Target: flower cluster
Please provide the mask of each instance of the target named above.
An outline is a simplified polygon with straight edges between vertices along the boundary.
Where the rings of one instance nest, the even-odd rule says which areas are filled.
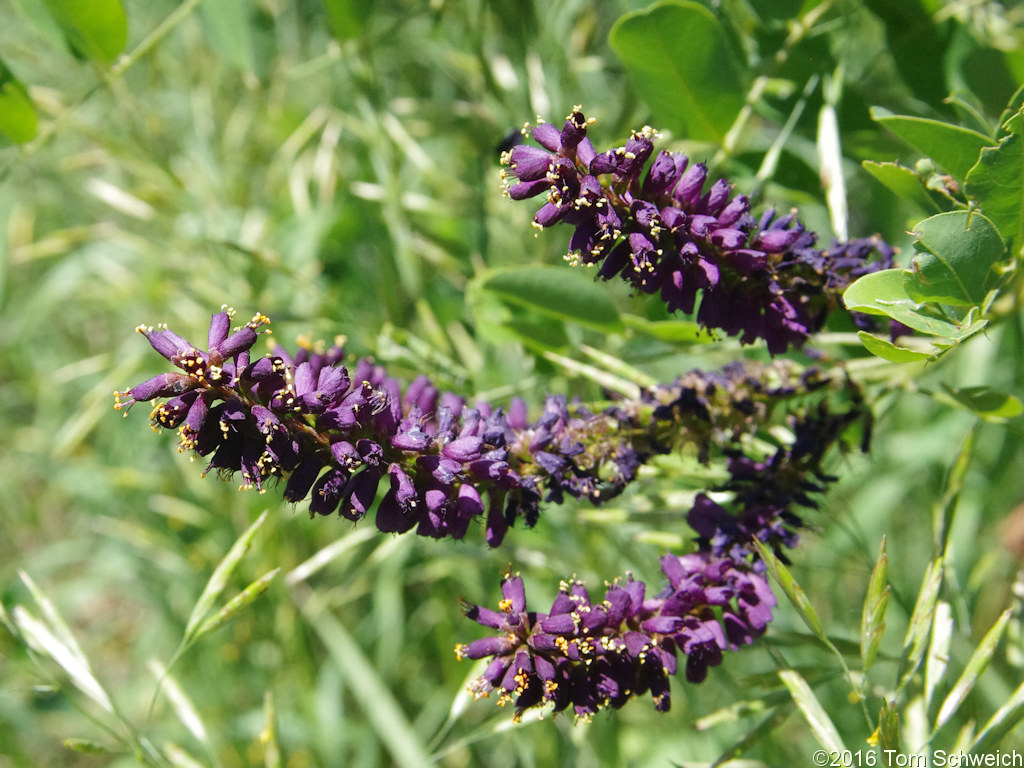
[[[549,395],[537,421],[528,421],[525,402],[515,398],[506,410],[480,401],[470,408],[461,397],[441,392],[421,375],[405,389],[381,367],[363,358],[350,374],[338,345],[322,352],[303,347],[293,356],[280,347],[254,361],[249,352],[269,320],[260,314],[231,334],[229,311],[213,314],[206,351],[166,328],[139,327],[154,348],[180,370],[158,375],[115,395],[117,408],[126,410],[138,401],[159,400],[150,416],[154,429],[177,429],[182,449],[210,459],[207,468],[225,479],[240,472],[243,487],[263,491],[268,482],[284,482],[284,498],[293,504],[308,498],[311,516],[337,513],[355,522],[372,510],[380,487],[387,481],[376,511],[376,525],[381,531],[462,538],[475,519],[483,520],[487,542],[496,547],[517,518],[533,526],[543,500],[560,504],[565,495],[600,503],[617,496],[635,477],[638,467],[656,454],[687,447],[702,458],[737,450],[742,438],[762,428],[774,403],[822,387],[824,382],[785,363],[731,365],[719,372],[691,372],[671,384],[648,390],[635,401],[621,400],[594,414],[580,404],[570,407],[564,395]],[[773,516],[784,520],[786,502],[774,497]],[[834,429],[822,450],[839,436]]]
[[[551,704],[556,712],[572,707],[575,716],[586,719],[604,707],[619,708],[632,697],[650,692],[657,710],[667,712],[671,704],[668,677],[677,673],[679,653],[685,658],[685,679],[694,683],[704,681],[709,667],[721,664],[724,650],[735,650],[762,635],[777,603],[764,577],[729,559],[703,554],[665,555],[660,564],[669,584],[654,597],[647,598],[645,582],[630,578],[609,586],[602,601],[594,603],[583,584],[574,580],[563,584],[548,613],[529,612],[521,577],[505,575],[498,611],[472,605],[466,606],[467,617],[500,633],[455,647],[458,657],[474,659],[493,657],[485,672],[470,687],[478,697],[497,690],[500,704],[514,703],[517,718],[527,709]]]
[[[698,498],[685,519],[697,535],[698,553],[661,559],[670,585],[650,599],[643,582],[631,579],[609,587],[602,602],[593,603],[581,583],[567,583],[547,614],[527,612],[521,579],[507,577],[500,612],[469,606],[468,616],[502,634],[458,647],[466,658],[495,657],[473,689],[480,695],[499,688],[502,701],[514,699],[517,712],[549,703],[585,718],[605,706],[618,707],[633,696],[650,690],[658,710],[669,708],[668,676],[675,674],[678,654],[685,656],[686,679],[699,683],[727,650],[749,643],[764,631],[775,603],[753,546],[755,539],[778,549],[795,544],[801,521],[793,506],[815,506],[813,497],[831,478],[821,470],[823,456],[862,413],[858,393],[849,381],[786,361],[733,363],[716,372],[695,371],[594,412],[559,395],[548,396],[538,419],[529,421],[524,401],[516,399],[506,409],[441,392],[423,375],[404,388],[381,367],[364,358],[347,368],[343,349],[302,347],[294,355],[279,347],[256,359],[250,352],[270,320],[260,313],[232,332],[230,310],[213,314],[205,351],[165,327],[137,328],[174,368],[115,395],[115,407],[126,411],[137,401],[157,401],[150,418],[154,429],[177,429],[181,448],[208,459],[207,469],[226,479],[240,472],[244,489],[282,482],[287,502],[308,501],[311,516],[335,513],[356,522],[376,508],[375,522],[380,531],[463,538],[472,522],[482,522],[488,544],[496,547],[517,518],[533,526],[543,501],[560,503],[565,495],[600,503],[616,496],[636,478],[638,467],[655,455],[683,449],[703,461],[727,458],[731,480]],[[777,441],[774,456],[763,451],[776,407],[801,404],[788,415],[791,439]],[[828,394],[853,405],[835,409]],[[802,404],[813,397],[815,410]]]
[[[515,201],[545,194],[545,201],[534,217],[534,225],[544,229],[562,221],[574,227],[566,257],[572,264],[598,264],[598,276],[606,280],[618,275],[636,290],[650,294],[659,293],[669,310],[693,314],[703,327],[739,337],[744,344],[763,338],[773,355],[804,344],[810,334],[820,329],[845,287],[864,272],[891,267],[892,249],[876,238],[861,239],[823,249],[816,248],[817,235],[805,229],[793,212],[778,217],[773,209],[756,218],[751,215],[749,198],[733,194],[731,185],[721,178],[705,190],[709,170],[704,163],[691,164],[687,156],[663,150],[653,158],[655,132],[648,127],[633,133],[624,145],[598,154],[587,135],[588,120],[577,105],[560,128],[541,121],[530,133],[540,147],[520,143],[502,155],[506,193]]]

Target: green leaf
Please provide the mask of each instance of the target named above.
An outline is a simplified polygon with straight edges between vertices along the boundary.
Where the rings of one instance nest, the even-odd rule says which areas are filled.
[[[203,25],[213,47],[228,61],[244,72],[251,73],[255,68],[255,62],[249,15],[249,4],[236,2],[204,2],[199,7]]]
[[[871,109],[872,118],[883,125],[925,156],[929,157],[959,179],[964,179],[977,161],[983,148],[995,145],[992,139],[973,130],[931,119],[893,115],[878,107]]]
[[[111,754],[113,750],[97,742],[80,738],[67,738],[62,741],[62,746],[66,749],[83,754],[89,754],[93,755],[102,754]]]
[[[875,661],[886,625],[885,618],[890,599],[891,588],[888,582],[888,557],[886,547],[886,539],[883,535],[878,559],[872,571],[867,592],[862,611],[860,651],[863,663],[863,672],[867,671]]]
[[[935,397],[947,403],[961,407],[974,412],[984,420],[999,423],[1015,417],[1024,412],[1024,405],[1018,397],[983,386],[956,388],[951,387],[943,383],[944,393],[933,393]]]
[[[915,228],[917,239],[914,244],[917,254],[912,261],[912,270],[905,282],[906,293],[912,300],[929,301],[958,306],[978,306],[985,300],[990,277],[994,276],[993,267],[1006,256],[1005,244],[998,230],[989,219],[977,212],[956,211],[934,215],[920,222]]]
[[[927,213],[938,213],[941,209],[931,197],[918,175],[912,169],[902,166],[897,163],[881,163],[865,160],[862,164],[865,170],[903,200],[916,205]]]
[[[107,63],[113,62],[123,50],[127,41],[127,19],[121,0],[44,0],[45,5],[61,28],[72,50],[82,57]]]
[[[484,280],[481,287],[508,303],[532,309],[548,317],[585,326],[607,333],[618,333],[625,329],[617,311],[604,289],[593,281],[590,274],[583,271],[550,266],[530,266],[500,270]]]
[[[961,326],[955,322],[928,314],[922,314],[925,305],[910,298],[905,287],[907,271],[897,268],[867,274],[857,280],[847,288],[842,297],[848,310],[890,317],[913,329],[926,334],[951,338],[961,333]]]
[[[0,59],[0,133],[14,143],[25,143],[33,139],[37,133],[38,121],[34,106],[24,86]]]
[[[699,325],[695,321],[677,320],[668,320],[652,321],[635,315],[623,314],[622,319],[626,327],[639,333],[662,341],[679,343],[710,342],[713,338],[707,333],[702,333]]]
[[[960,677],[943,702],[936,720],[935,731],[945,725],[956,712],[981,675],[987,668],[1001,639],[1011,615],[1013,609],[1006,609],[995,624],[980,642]]]
[[[811,728],[813,734],[821,747],[831,753],[842,755],[845,751],[845,746],[835,726],[806,681],[796,670],[779,670],[778,675],[789,691],[795,702]]]
[[[1021,135],[1022,114],[1018,113],[1005,123],[1012,128],[1012,132],[1000,140],[998,147],[983,149],[978,163],[966,177],[965,193],[968,198],[974,200],[1007,241],[1017,238],[1024,228],[1024,139]]]
[[[335,38],[342,42],[359,37],[363,29],[363,15],[360,11],[360,4],[349,0],[323,0],[327,15],[330,29]]]
[[[662,126],[677,131],[691,139],[721,143],[744,105],[747,75],[735,56],[726,33],[718,19],[701,4],[680,0],[663,0],[644,10],[627,13],[616,22],[609,35],[610,46],[622,61],[638,92]]]
[[[927,352],[900,347],[885,339],[873,335],[865,331],[859,331],[858,336],[866,349],[873,354],[891,362],[904,363],[932,359],[935,355]]]

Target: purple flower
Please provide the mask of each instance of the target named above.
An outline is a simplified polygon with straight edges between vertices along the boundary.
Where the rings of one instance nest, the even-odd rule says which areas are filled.
[[[563,583],[548,613],[529,612],[521,578],[506,573],[498,612],[472,604],[464,606],[467,617],[499,634],[455,646],[458,658],[493,658],[483,675],[470,686],[477,698],[497,692],[499,703],[513,702],[517,719],[528,708],[550,706],[557,712],[571,707],[576,717],[586,719],[603,708],[621,708],[630,698],[649,692],[658,711],[670,710],[668,678],[678,671],[677,653],[684,655],[686,680],[697,684],[707,677],[708,669],[721,663],[724,651],[735,650],[762,635],[771,619],[776,601],[765,579],[745,565],[706,554],[666,555],[660,565],[669,582],[657,596],[647,599],[645,583],[629,577],[608,587],[603,600],[594,603],[584,585],[574,580]]]
[[[730,183],[720,178],[705,191],[709,171],[703,163],[690,164],[688,157],[662,150],[647,166],[657,135],[649,126],[632,134],[623,146],[598,154],[586,136],[588,122],[577,105],[560,130],[545,122],[533,128],[532,137],[542,148],[519,144],[503,155],[503,177],[509,197],[519,200],[547,194],[533,221],[541,229],[563,222],[573,227],[566,259],[575,264],[599,264],[598,277],[608,280],[617,275],[636,290],[659,295],[671,311],[694,312],[697,296],[702,297],[696,319],[705,328],[723,331],[747,344],[763,338],[773,355],[804,344],[811,333],[820,330],[847,285],[862,274],[891,266],[892,249],[876,238],[857,240],[823,250],[815,249],[817,235],[806,230],[793,213],[778,217],[770,210],[755,220],[747,196],[733,194]]]

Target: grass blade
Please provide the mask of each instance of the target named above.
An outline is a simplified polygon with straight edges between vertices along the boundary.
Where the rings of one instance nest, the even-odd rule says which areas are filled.
[[[940,556],[931,561],[927,567],[903,643],[903,650],[899,666],[899,679],[898,690],[902,690],[916,672],[921,662],[930,632],[938,599],[938,593],[944,576],[944,557]]]
[[[931,706],[935,690],[941,684],[948,666],[949,651],[954,624],[950,604],[944,601],[939,601],[936,607],[932,628],[931,639],[925,665],[925,704],[926,708]]]
[[[972,752],[979,754],[988,754],[998,745],[1005,736],[1019,725],[1024,719],[1024,682],[1022,682],[1007,701],[997,710],[983,727],[971,747]]]
[[[186,645],[195,639],[195,634],[202,621],[224,589],[238,564],[251,547],[255,535],[268,516],[268,511],[264,510],[257,520],[241,535],[215,569],[194,607],[186,625],[184,636]]]
[[[782,589],[797,611],[803,621],[815,637],[830,648],[835,650],[824,629],[823,623],[801,587],[796,581],[789,570],[771,550],[755,539],[753,542],[773,579]]]
[[[281,569],[278,567],[265,574],[256,581],[249,585],[229,601],[216,613],[207,618],[195,631],[192,637],[193,641],[222,627],[232,619],[243,609],[265,592]]]
[[[29,646],[38,653],[51,659],[68,674],[73,684],[83,693],[111,714],[116,714],[110,697],[95,677],[77,645],[73,649],[66,644],[45,624],[19,605],[14,607],[13,612],[14,621],[21,635]]]
[[[276,707],[272,691],[268,690],[265,694],[264,701],[264,727],[260,734],[259,739],[264,748],[264,763],[266,768],[282,768],[281,755],[277,731],[277,724]]]
[[[988,666],[1001,639],[1011,615],[1012,610],[1007,608],[977,646],[960,677],[944,701],[937,716],[935,727],[936,731],[948,722]]]
[[[189,732],[208,752],[212,751],[207,731],[199,715],[191,701],[176,680],[158,660],[151,660],[148,665],[152,673],[161,684],[174,711],[178,718]]]
[[[843,754],[846,748],[835,726],[816,697],[804,678],[794,670],[780,670],[778,674],[784,685],[788,688],[793,699],[810,726],[813,734],[820,745],[829,752]]]
[[[322,605],[316,602],[313,596],[302,596],[292,593],[302,614],[320,637],[336,668],[340,673],[348,688],[359,703],[367,720],[399,768],[424,768],[434,765],[422,741],[391,692],[346,628]]]

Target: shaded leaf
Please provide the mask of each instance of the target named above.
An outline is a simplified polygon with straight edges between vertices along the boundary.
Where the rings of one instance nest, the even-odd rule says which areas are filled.
[[[933,160],[959,179],[964,179],[977,161],[983,148],[995,145],[992,139],[973,130],[931,119],[893,115],[877,107],[871,110],[872,118],[894,133],[919,152]]]
[[[113,62],[123,50],[127,41],[127,19],[121,0],[44,0],[46,7],[61,28],[72,50],[82,57],[107,63]]]
[[[1009,241],[1018,237],[1024,227],[1024,146],[1021,134],[1022,115],[1018,113],[1005,123],[1013,131],[1000,140],[998,147],[984,149],[977,164],[966,177],[965,195],[969,198],[975,200],[986,216],[991,220],[1005,240]]]
[[[0,133],[14,143],[25,143],[33,139],[37,133],[38,121],[34,106],[24,86],[16,79],[11,71],[0,60]]]
[[[718,19],[703,5],[682,0],[663,0],[644,10],[627,13],[616,22],[608,36],[611,47],[622,61],[638,92],[662,126],[677,131],[691,139],[721,143],[744,104],[747,76],[733,52],[726,33]]]
[[[988,218],[976,212],[956,211],[936,215],[922,221],[914,228],[917,238],[914,245],[917,253],[912,262],[912,270],[905,283],[907,295],[914,300],[964,306],[979,305],[986,299],[987,287],[995,265],[1006,256],[1005,244],[998,230]]]
[[[609,333],[621,332],[624,327],[615,307],[608,297],[606,290],[594,282],[589,274],[580,271],[548,266],[530,266],[497,271],[483,281],[482,288],[509,303],[533,309],[549,317],[578,324]]]
[[[927,213],[938,213],[941,209],[931,197],[918,175],[911,169],[895,163],[864,161],[862,164],[866,171],[888,188],[902,200],[912,203]]]
[[[1018,397],[983,386],[959,388],[951,387],[943,383],[943,393],[933,393],[935,397],[947,403],[961,407],[974,412],[986,421],[1001,422],[1019,415],[1024,411],[1024,405]]]

